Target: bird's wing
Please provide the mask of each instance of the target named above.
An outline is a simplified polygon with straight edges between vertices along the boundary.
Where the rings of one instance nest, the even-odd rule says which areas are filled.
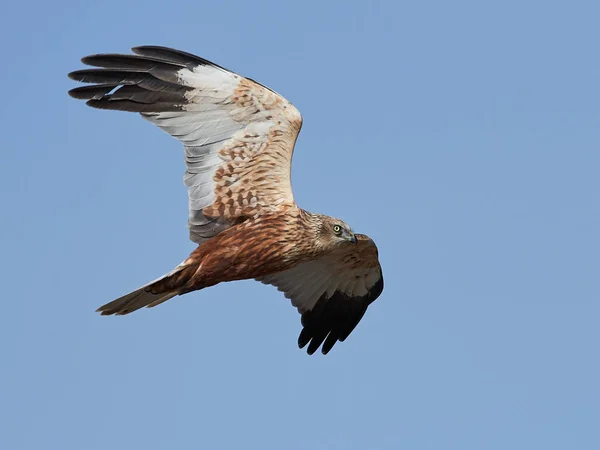
[[[323,344],[322,353],[327,354],[338,340],[343,342],[354,329],[362,318],[370,304],[378,298],[383,289],[383,277],[376,245],[370,238],[364,235],[356,235],[358,239],[357,245],[344,245],[339,249],[318,259],[300,264],[291,269],[259,278],[257,280],[276,287],[285,294],[302,315],[301,320],[303,328],[297,341],[301,349],[308,344],[308,353],[312,354]]]
[[[102,54],[84,57],[81,62],[98,68],[75,71],[69,74],[70,79],[93,84],[73,89],[68,93],[74,98],[86,100],[88,105],[95,108],[136,112],[183,143],[187,168],[184,179],[189,195],[189,220],[190,240],[201,243],[234,224],[249,218],[295,205],[291,185],[290,174],[293,149],[302,124],[302,118],[297,109],[283,97],[250,79],[241,76],[197,56],[173,49],[153,46],[142,46],[131,49],[136,55]]]

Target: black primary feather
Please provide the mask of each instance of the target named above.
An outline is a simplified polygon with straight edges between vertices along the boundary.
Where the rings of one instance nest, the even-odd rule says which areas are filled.
[[[301,321],[303,328],[299,336],[298,343],[299,347],[303,348],[308,344],[307,354],[313,354],[323,343],[322,353],[326,354],[330,351],[337,341],[343,342],[356,327],[364,315],[369,305],[378,298],[383,290],[383,279],[382,275],[365,296],[359,297],[352,297],[342,292],[337,291],[329,298],[324,294],[318,301],[313,309],[302,314]]]

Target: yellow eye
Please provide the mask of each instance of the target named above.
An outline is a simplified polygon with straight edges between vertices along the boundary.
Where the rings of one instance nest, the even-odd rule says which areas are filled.
[[[336,234],[340,234],[342,230],[342,227],[339,225],[334,225],[333,228],[334,233]]]

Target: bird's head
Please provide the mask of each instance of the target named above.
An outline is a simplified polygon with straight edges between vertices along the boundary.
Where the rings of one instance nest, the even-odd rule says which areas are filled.
[[[357,238],[349,225],[338,219],[327,216],[321,216],[321,221],[319,229],[319,239],[324,247],[331,247],[350,243],[353,244],[357,244]]]

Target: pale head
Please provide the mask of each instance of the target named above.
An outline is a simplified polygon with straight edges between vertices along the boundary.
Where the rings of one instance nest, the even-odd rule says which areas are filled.
[[[330,250],[340,245],[357,245],[357,239],[350,226],[340,219],[320,214],[311,214],[317,236],[316,237],[316,241],[321,248],[330,249]]]

